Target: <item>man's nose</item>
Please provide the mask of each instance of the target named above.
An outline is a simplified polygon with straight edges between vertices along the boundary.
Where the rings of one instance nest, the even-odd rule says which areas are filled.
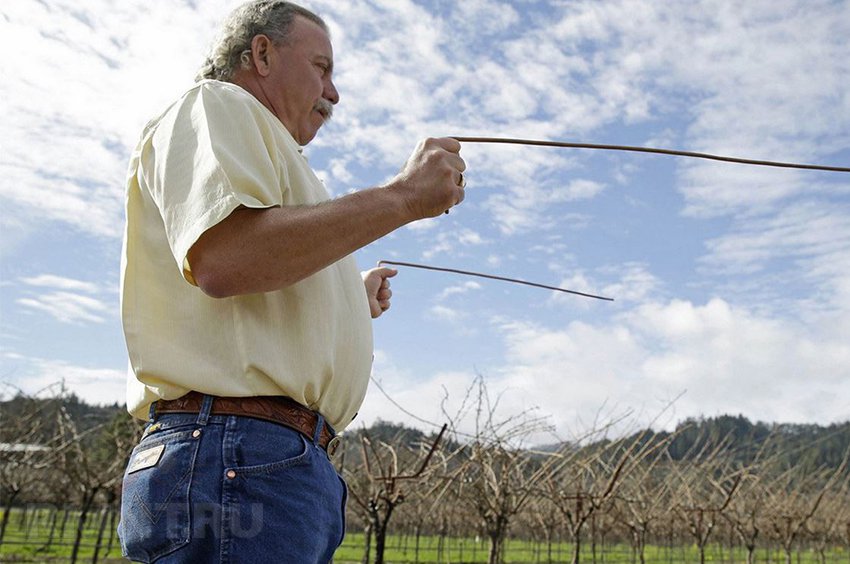
[[[334,84],[332,80],[328,80],[323,93],[323,97],[335,105],[339,103],[340,97],[339,93]]]

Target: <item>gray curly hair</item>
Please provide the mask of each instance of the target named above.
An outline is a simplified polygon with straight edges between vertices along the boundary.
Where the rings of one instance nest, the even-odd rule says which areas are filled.
[[[221,29],[195,79],[196,82],[205,79],[213,79],[230,82],[239,68],[249,69],[251,62],[251,42],[256,35],[265,34],[277,45],[284,44],[288,39],[291,24],[298,15],[317,24],[327,32],[327,25],[318,15],[296,4],[281,0],[255,0],[242,5],[234,10],[223,23]]]

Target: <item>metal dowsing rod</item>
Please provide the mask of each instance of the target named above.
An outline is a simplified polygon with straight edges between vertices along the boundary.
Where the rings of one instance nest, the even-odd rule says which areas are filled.
[[[698,152],[636,146],[555,141],[509,138],[461,136],[448,136],[462,143],[485,143],[521,145],[636,152],[649,153],[705,159],[749,165],[840,172],[850,172],[850,167],[844,167],[740,158]],[[517,279],[469,271],[404,262],[381,260],[377,262],[379,266],[384,264],[401,266],[473,276],[542,288],[607,301],[615,301],[610,298]]]
[[[566,142],[507,138],[459,136],[449,136],[459,142],[478,143],[491,143],[557,147],[568,148],[591,149],[650,153],[706,159],[742,164],[775,167],[841,172],[850,172],[850,167],[844,167],[749,159],[696,152],[636,146]]]
[[[462,275],[473,276],[525,285],[567,293],[575,295],[607,301],[615,301],[612,298],[551,286],[533,282],[494,275],[456,269],[432,266],[414,263],[383,260],[378,260],[378,266],[387,265],[403,266],[428,270],[453,273]]]

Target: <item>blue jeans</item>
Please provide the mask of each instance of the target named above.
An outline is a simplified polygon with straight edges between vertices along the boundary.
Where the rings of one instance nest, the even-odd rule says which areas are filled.
[[[300,433],[285,426],[248,417],[209,415],[211,400],[207,397],[199,414],[162,414],[149,424],[141,441],[134,449],[124,476],[120,520],[118,531],[124,556],[138,562],[210,564],[219,563],[329,563],[344,534],[345,484],[317,442],[318,432],[312,442]]]

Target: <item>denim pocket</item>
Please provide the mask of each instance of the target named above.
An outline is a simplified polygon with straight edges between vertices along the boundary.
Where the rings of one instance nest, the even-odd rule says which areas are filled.
[[[285,470],[291,467],[309,464],[312,444],[299,432],[278,424],[250,418],[242,418],[234,429],[229,442],[231,456],[229,461],[233,468],[242,475],[269,474]]]
[[[346,529],[346,507],[348,499],[348,487],[347,483],[341,475],[338,475],[339,481],[342,487],[342,499],[340,515],[342,524],[341,529],[342,533],[336,548],[339,548],[344,540]]]
[[[191,536],[190,490],[200,434],[184,427],[180,430],[166,430],[146,436],[133,451],[123,481],[121,508],[121,520],[118,527],[123,555],[133,561],[148,563],[189,543]]]

